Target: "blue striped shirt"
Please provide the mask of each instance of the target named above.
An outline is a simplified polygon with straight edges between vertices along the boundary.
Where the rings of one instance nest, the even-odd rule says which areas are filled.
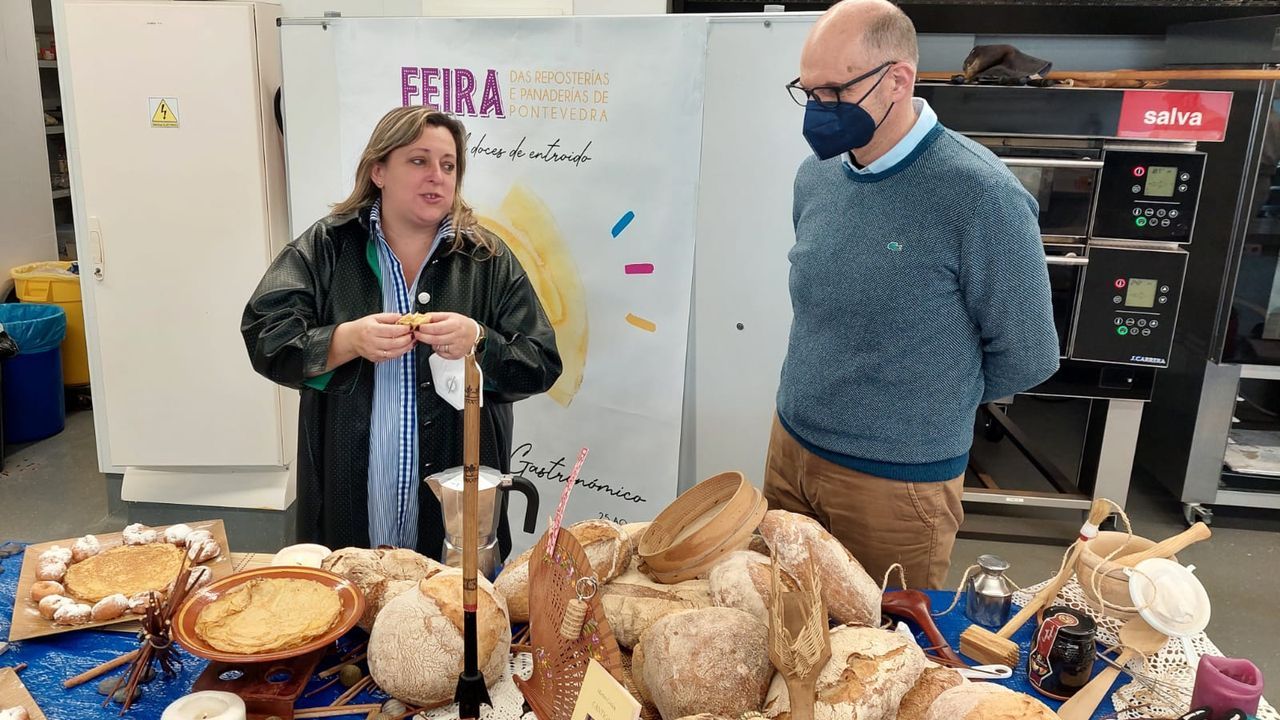
[[[374,387],[369,449],[368,503],[370,547],[382,545],[412,548],[416,546],[418,534],[418,482],[416,469],[418,464],[417,379],[416,351],[411,351],[398,358],[375,364]],[[406,283],[402,265],[387,242],[381,226],[379,200],[371,209],[370,220],[376,239],[384,311],[405,314],[413,311],[411,288],[416,288],[422,272],[444,237],[451,235],[451,220],[447,216],[442,222],[426,258],[416,272],[412,283]]]

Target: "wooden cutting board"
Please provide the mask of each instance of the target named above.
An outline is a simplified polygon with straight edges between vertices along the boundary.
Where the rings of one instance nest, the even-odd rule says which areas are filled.
[[[58,625],[40,615],[36,604],[30,600],[31,587],[35,582],[39,555],[55,545],[71,548],[79,537],[30,545],[26,548],[15,597],[13,616],[8,640],[14,641],[59,634],[83,629],[130,624],[136,628],[137,616],[127,613],[116,620],[75,625]],[[185,523],[195,530],[201,529],[209,531],[222,549],[222,553],[216,558],[201,564],[211,568],[214,581],[234,572],[229,546],[223,521],[218,519]],[[95,535],[104,549],[123,544],[122,532]],[[168,526],[152,527],[162,534]]]
[[[12,668],[0,668],[0,711],[17,706],[23,707],[27,712],[31,720],[47,720],[45,716],[25,687],[18,675]]]

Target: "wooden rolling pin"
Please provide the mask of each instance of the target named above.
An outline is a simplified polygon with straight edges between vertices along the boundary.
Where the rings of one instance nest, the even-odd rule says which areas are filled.
[[[1209,539],[1212,534],[1208,526],[1202,522],[1197,522],[1189,528],[1181,533],[1170,537],[1145,550],[1131,554],[1119,556],[1111,561],[1117,564],[1126,567],[1133,567],[1145,560],[1153,558],[1168,558],[1193,544]]]

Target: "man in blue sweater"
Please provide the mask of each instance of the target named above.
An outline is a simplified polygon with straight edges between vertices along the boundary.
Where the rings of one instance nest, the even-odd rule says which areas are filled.
[[[795,180],[793,217],[797,239],[789,254],[793,322],[779,389],[765,482],[769,506],[813,516],[838,537],[877,580],[894,562],[903,564],[910,586],[939,588],[945,581],[955,537],[963,518],[961,496],[977,405],[1033,388],[1058,368],[1058,351],[1036,202],[991,152],[941,125],[925,101],[913,97],[918,55],[914,26],[902,11],[886,0],[847,0],[833,7],[814,25],[802,51],[800,76],[788,89],[805,108],[804,133],[815,154],[803,161]]]

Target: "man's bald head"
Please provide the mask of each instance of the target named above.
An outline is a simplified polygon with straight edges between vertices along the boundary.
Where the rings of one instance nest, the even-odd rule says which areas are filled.
[[[898,6],[887,0],[842,0],[822,15],[814,26],[806,42],[805,51],[816,51],[824,54],[845,56],[849,65],[872,65],[887,61],[907,63],[913,66],[918,66],[918,45],[914,24]]]

